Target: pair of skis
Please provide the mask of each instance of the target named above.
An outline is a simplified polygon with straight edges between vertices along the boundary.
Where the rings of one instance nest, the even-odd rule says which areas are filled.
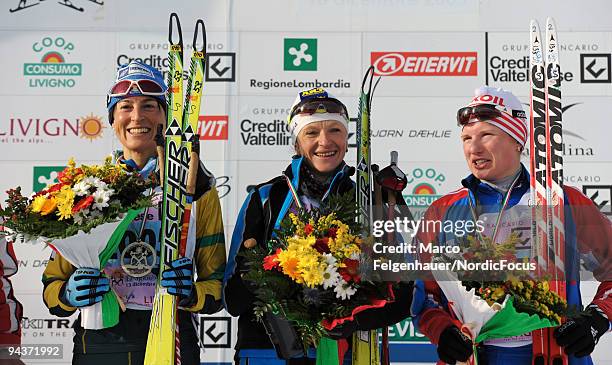
[[[543,44],[537,21],[532,20],[530,26],[530,143],[529,147],[530,157],[532,224],[531,231],[532,245],[536,250],[538,271],[541,279],[545,277],[549,280],[549,288],[563,298],[566,298],[565,256],[564,207],[563,182],[563,164],[562,149],[563,145],[561,97],[561,78],[558,44],[555,23],[548,17],[546,25],[546,38]],[[567,365],[568,358],[553,336],[553,327],[532,332],[533,346],[533,365]]]
[[[195,192],[195,185],[199,163],[199,136],[197,132],[203,84],[206,42],[206,33],[202,19],[196,22],[187,90],[183,104],[183,48],[182,33],[177,13],[171,13],[169,25],[169,49],[168,58],[169,62],[167,104],[167,126],[163,137],[160,128],[157,140],[160,165],[160,175],[163,191],[160,243],[160,273],[158,279],[145,355],[145,365],[180,365],[180,348],[177,303],[176,297],[170,294],[160,285],[161,273],[170,267],[170,263],[180,257],[185,257],[193,196]],[[173,42],[173,20],[176,24],[179,41]],[[202,47],[198,51],[197,42],[200,35]]]
[[[398,155],[397,151],[392,151],[390,165],[380,170],[378,166],[371,164],[371,144],[370,121],[372,97],[380,78],[373,84],[374,68],[372,65],[366,72],[362,84],[359,102],[359,109],[357,121],[357,173],[356,192],[357,204],[359,211],[358,219],[362,229],[362,235],[368,239],[372,238],[372,230],[373,219],[384,220],[383,207],[385,202],[388,205],[386,219],[393,221],[397,207],[401,214],[409,219],[414,220],[401,195],[402,190],[407,186],[407,176],[397,167]],[[382,354],[379,353],[378,336],[377,330],[365,331],[358,331],[353,335],[352,365],[390,365],[388,329],[385,325],[382,329]],[[360,266],[371,267],[371,263],[361,256]],[[388,243],[396,241],[395,233],[388,233]],[[383,197],[383,191],[386,192],[386,202]]]
[[[370,119],[372,94],[375,88],[377,83],[373,85],[374,68],[372,65],[366,72],[363,81],[359,101],[359,109],[358,113],[356,134],[357,140],[357,169],[356,194],[358,209],[359,210],[358,219],[363,229],[362,233],[364,237],[371,237],[371,230],[373,222],[372,197],[372,186],[371,147]],[[353,334],[352,343],[352,364],[357,365],[380,365],[380,359],[378,343],[378,334],[376,330],[368,331],[357,331]],[[367,264],[362,261],[360,264]]]

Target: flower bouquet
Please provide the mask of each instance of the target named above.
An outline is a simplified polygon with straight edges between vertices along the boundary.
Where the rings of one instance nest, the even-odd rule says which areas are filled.
[[[359,257],[363,240],[355,234],[360,228],[355,222],[356,213],[353,194],[349,193],[343,196],[330,198],[327,205],[309,211],[301,209],[297,212],[289,213],[268,243],[268,249],[255,248],[242,254],[249,270],[243,277],[253,289],[256,297],[254,312],[257,319],[263,322],[271,314],[286,319],[294,329],[304,352],[311,346],[317,347],[328,331],[347,321],[353,320],[356,314],[366,309],[384,306],[391,295],[388,284],[362,281],[359,274]]]
[[[559,326],[562,316],[567,315],[567,301],[549,289],[548,282],[528,279],[527,272],[517,272],[510,274],[503,272],[487,272],[487,281],[478,280],[477,273],[471,272],[454,273],[447,271],[435,271],[434,277],[447,298],[449,309],[461,331],[473,340],[474,346],[478,343],[488,340],[519,336],[541,328]],[[498,261],[503,259],[516,261],[515,248],[518,237],[513,234],[503,244],[494,244],[487,236],[480,241],[473,237],[468,238],[469,245],[464,250],[460,257],[473,262]],[[474,363],[478,361],[473,357],[469,363]]]
[[[45,243],[76,267],[93,267],[101,269],[116,250],[129,224],[136,216],[140,210],[153,204],[151,194],[142,194],[148,189],[153,187],[153,182],[142,178],[139,174],[128,172],[119,166],[111,163],[111,159],[107,158],[103,165],[82,165],[77,168],[74,160],[70,160],[66,168],[58,174],[58,183],[49,186],[28,198],[23,196],[20,187],[7,191],[8,195],[5,208],[0,208],[0,216],[4,221],[4,233],[8,239]],[[102,301],[92,306],[81,308],[83,327],[87,329],[99,329],[113,326],[118,323],[119,305],[118,298],[112,293],[107,293]]]

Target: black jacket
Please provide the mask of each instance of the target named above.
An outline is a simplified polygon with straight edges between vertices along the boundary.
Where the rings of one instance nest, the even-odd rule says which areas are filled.
[[[245,349],[271,349],[272,345],[262,325],[256,321],[252,310],[255,297],[242,280],[240,273],[248,270],[242,262],[242,257],[236,254],[246,249],[242,243],[248,239],[255,239],[260,246],[264,248],[271,236],[276,223],[281,220],[287,212],[287,208],[292,197],[288,185],[287,178],[292,181],[294,188],[299,186],[299,172],[303,158],[294,158],[292,164],[288,166],[283,175],[277,177],[251,188],[239,214],[232,238],[232,243],[225,275],[223,292],[225,308],[232,316],[239,316],[236,350]],[[388,304],[383,308],[368,310],[357,315],[358,329],[365,330],[384,327],[396,323],[409,316],[412,293],[412,283],[403,286],[396,294],[396,301]],[[354,188],[354,183],[350,178],[353,168],[344,165],[336,175],[332,181],[327,194],[343,194]]]

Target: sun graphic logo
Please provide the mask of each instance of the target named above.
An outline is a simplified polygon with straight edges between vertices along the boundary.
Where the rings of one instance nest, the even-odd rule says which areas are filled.
[[[436,186],[439,188],[446,179],[444,174],[431,167],[426,168],[416,167],[407,174],[408,184],[413,186],[411,194],[404,195],[407,205],[413,207],[421,207],[425,208],[432,204],[437,199],[442,195],[437,195]]]
[[[95,116],[92,114],[84,117],[79,118],[79,136],[84,139],[88,139],[91,141],[102,137],[102,132],[105,127],[101,117]]]
[[[40,55],[40,62],[36,63],[24,63],[24,74],[28,79],[28,86],[33,87],[48,87],[52,88],[65,87],[74,87],[76,83],[76,77],[82,76],[82,64],[78,63],[66,63],[64,54],[69,55],[74,51],[75,47],[73,43],[65,40],[62,36],[57,37],[45,37],[38,41],[34,42],[32,49],[36,54]]]

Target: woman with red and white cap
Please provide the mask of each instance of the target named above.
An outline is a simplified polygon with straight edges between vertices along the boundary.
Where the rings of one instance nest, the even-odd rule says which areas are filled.
[[[354,170],[343,161],[348,148],[348,113],[344,104],[320,87],[300,92],[292,106],[288,121],[294,142],[295,154],[290,164],[282,175],[251,188],[240,212],[234,231],[224,280],[223,297],[226,309],[232,316],[239,316],[235,360],[237,364],[262,365],[315,364],[314,351],[309,352],[308,357],[285,360],[279,359],[263,326],[254,319],[253,307],[255,297],[241,277],[242,273],[248,270],[238,252],[259,245],[264,248],[274,229],[278,228],[285,215],[296,207],[289,187],[290,183],[305,208],[317,207],[332,194],[343,194],[353,189],[355,184],[350,178]],[[409,315],[411,291],[408,287],[396,295],[396,301],[383,308],[365,311],[356,316],[356,321],[348,324],[334,335],[347,338],[355,329],[366,330],[383,327],[400,321]]]
[[[96,268],[76,269],[59,254],[52,255],[43,275],[44,301],[51,314],[63,317],[71,315],[79,308],[99,302],[112,287],[128,309],[120,313],[119,323],[114,327],[98,330],[86,330],[76,320],[72,364],[131,365],[143,364],[152,307],[159,267],[160,248],[159,241],[161,225],[159,205],[148,209],[131,223],[116,251],[101,272]],[[167,288],[169,293],[177,296],[181,364],[200,365],[200,349],[197,335],[190,316],[196,313],[214,313],[221,308],[221,280],[225,267],[225,246],[220,204],[213,178],[200,163],[192,209],[192,225],[195,225],[194,236],[188,235],[186,252],[192,252],[192,256],[176,259],[162,274],[161,285]],[[118,163],[126,169],[159,182],[155,137],[158,126],[164,126],[166,119],[166,85],[160,72],[149,65],[134,61],[121,67],[107,97],[109,120],[123,148]],[[131,261],[138,258],[138,271],[134,270]]]
[[[425,219],[435,221],[459,220],[484,222],[482,235],[491,237],[495,243],[503,243],[516,229],[530,231],[531,218],[529,206],[530,190],[530,175],[520,161],[521,155],[528,137],[526,117],[520,102],[510,91],[485,86],[478,89],[470,103],[457,111],[457,122],[460,127],[464,156],[471,174],[461,182],[464,187],[435,201],[426,213]],[[567,319],[566,324],[555,331],[555,338],[569,355],[570,364],[591,364],[590,354],[600,337],[609,329],[612,316],[612,284],[608,264],[612,240],[612,228],[608,219],[604,217],[588,198],[575,188],[564,186],[565,225],[567,296],[568,305],[575,307],[579,313]],[[417,281],[412,308],[415,324],[436,346],[441,362],[451,364],[466,361],[472,353],[472,340],[462,333],[451,317],[447,300],[439,286],[433,281]],[[517,337],[484,341],[479,351],[480,363],[503,365],[528,365],[532,363],[532,335],[527,332]],[[583,312],[578,280],[579,260],[585,256],[596,267],[601,283],[593,300]],[[444,232],[420,232],[419,241],[441,245],[467,245],[467,238]],[[531,254],[530,244],[516,248],[517,259],[529,259]],[[483,272],[483,280],[488,280]]]

